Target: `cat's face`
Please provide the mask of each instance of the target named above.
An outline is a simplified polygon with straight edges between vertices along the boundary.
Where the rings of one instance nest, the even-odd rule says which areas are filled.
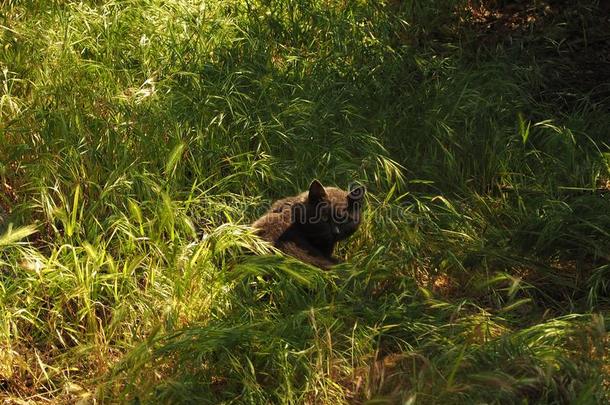
[[[352,188],[349,192],[333,187],[324,188],[320,182],[314,180],[310,186],[305,203],[296,205],[293,211],[294,221],[300,225],[301,230],[310,237],[321,243],[331,244],[349,237],[356,231],[360,223],[362,207],[365,190],[363,186]]]

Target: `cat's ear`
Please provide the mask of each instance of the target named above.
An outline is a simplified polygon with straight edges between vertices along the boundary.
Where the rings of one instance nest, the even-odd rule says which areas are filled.
[[[313,180],[309,187],[309,191],[308,198],[310,202],[317,202],[322,200],[327,197],[326,191],[325,190],[321,183],[316,179],[314,180]]]
[[[364,186],[360,185],[361,186],[354,187],[350,187],[350,190],[348,194],[348,199],[352,202],[356,202],[360,201],[364,198],[365,192],[366,190]]]

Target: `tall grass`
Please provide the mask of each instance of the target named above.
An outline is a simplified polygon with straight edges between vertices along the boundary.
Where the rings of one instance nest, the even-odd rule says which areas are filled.
[[[528,32],[492,47],[480,43],[461,1],[364,2],[134,0],[97,2],[5,2],[2,9],[0,59],[0,396],[9,401],[192,403],[246,402],[253,403],[601,403],[608,400],[608,339],[610,215],[607,190],[610,173],[607,102],[576,92],[577,102],[555,103],[566,94],[546,73],[565,58],[552,47],[554,38],[585,22],[560,15],[541,32]],[[277,254],[254,236],[248,226],[274,199],[302,191],[312,178],[343,187],[356,180],[369,188],[365,221],[356,235],[337,252],[347,262],[326,273]]]

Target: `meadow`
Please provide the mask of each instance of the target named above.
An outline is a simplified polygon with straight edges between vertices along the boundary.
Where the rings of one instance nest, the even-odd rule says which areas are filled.
[[[4,0],[0,7],[0,396],[4,404],[104,403],[507,404],[598,404],[610,402],[610,61],[603,59],[609,23],[595,1],[563,2],[519,1],[212,0],[40,1]],[[344,188],[354,181],[367,186],[365,220],[357,233],[336,252],[345,262],[325,272],[279,254],[256,237],[249,226],[275,199],[302,192],[313,178]]]

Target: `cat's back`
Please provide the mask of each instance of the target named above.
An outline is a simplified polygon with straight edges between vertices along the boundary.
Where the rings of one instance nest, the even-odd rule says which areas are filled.
[[[291,210],[292,206],[297,203],[302,203],[306,200],[307,194],[302,192],[301,194],[294,196],[283,198],[276,201],[272,204],[268,212],[279,213]]]
[[[295,196],[286,197],[275,201],[266,213],[251,225],[256,229],[259,236],[265,240],[272,242],[277,242],[281,236],[286,235],[286,231],[292,226],[292,208],[296,203],[301,203],[306,199],[307,193],[302,193]]]
[[[253,223],[252,227],[256,229],[256,233],[265,240],[272,241],[276,240],[290,225],[285,219],[281,212],[273,212],[269,211]]]

